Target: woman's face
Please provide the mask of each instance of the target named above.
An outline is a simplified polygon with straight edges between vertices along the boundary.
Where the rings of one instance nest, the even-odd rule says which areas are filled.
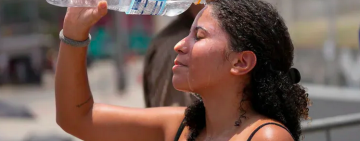
[[[198,93],[203,90],[217,86],[222,83],[226,82],[231,75],[230,70],[232,66],[230,62],[227,59],[227,55],[229,51],[228,42],[228,35],[223,31],[218,22],[212,15],[211,6],[207,6],[201,11],[200,11],[193,23],[191,30],[189,35],[180,41],[175,45],[174,50],[179,54],[175,60],[175,64],[173,68],[173,84],[176,89],[182,91],[193,92]]]

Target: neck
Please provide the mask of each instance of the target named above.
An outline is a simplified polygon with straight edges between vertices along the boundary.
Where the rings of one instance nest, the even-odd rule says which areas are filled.
[[[230,93],[231,88],[225,88],[227,89],[217,90],[212,89],[201,94],[205,108],[206,127],[205,129],[207,136],[219,136],[225,132],[233,129],[237,129],[237,126],[235,126],[235,122],[241,120],[242,122],[246,119],[240,119],[242,113],[243,114],[242,110],[245,110],[247,114],[245,115],[250,115],[247,113],[251,113],[250,108],[247,108],[248,102],[243,101],[242,104],[240,104],[242,100],[242,94],[235,90]]]
[[[203,98],[205,110],[206,127],[206,131],[208,135],[212,135],[216,136],[216,134],[218,134],[222,131],[233,128],[235,123],[239,118],[240,114],[239,107],[234,101],[238,102],[239,97],[233,97],[233,99],[228,99],[224,97],[218,97],[214,99],[207,98]],[[223,102],[226,101],[228,102]]]

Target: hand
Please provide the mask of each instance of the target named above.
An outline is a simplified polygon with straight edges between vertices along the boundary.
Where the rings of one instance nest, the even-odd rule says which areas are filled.
[[[103,16],[107,14],[107,2],[105,1],[101,1],[100,3],[99,1],[97,8],[71,7],[68,8],[65,16],[63,28],[63,32],[64,36],[74,40],[81,41],[87,40],[89,32],[92,26],[100,20]]]

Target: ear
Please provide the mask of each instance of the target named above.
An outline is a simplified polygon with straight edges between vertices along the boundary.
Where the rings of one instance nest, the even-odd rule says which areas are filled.
[[[231,62],[232,64],[232,66],[230,72],[234,75],[244,75],[248,73],[255,67],[257,60],[255,53],[251,51],[243,51],[236,54],[236,55]]]

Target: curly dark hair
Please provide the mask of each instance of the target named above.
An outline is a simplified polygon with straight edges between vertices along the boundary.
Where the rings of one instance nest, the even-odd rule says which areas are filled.
[[[246,100],[250,101],[252,107],[257,113],[282,123],[287,127],[296,141],[300,140],[301,128],[300,124],[302,119],[308,119],[308,105],[310,101],[307,93],[301,85],[293,83],[287,75],[293,63],[294,48],[287,28],[282,18],[277,11],[271,4],[258,0],[213,0],[207,3],[212,9],[213,15],[218,21],[223,29],[230,37],[229,42],[231,45],[231,50],[235,52],[247,51],[251,51],[255,53],[257,58],[257,64],[250,73],[251,79],[249,85],[245,87],[243,94]],[[185,114],[185,125],[189,127],[190,131],[188,138],[189,141],[193,141],[200,133],[202,129],[206,126],[205,119],[205,108],[201,98],[186,109]],[[241,117],[247,116],[244,113]]]

